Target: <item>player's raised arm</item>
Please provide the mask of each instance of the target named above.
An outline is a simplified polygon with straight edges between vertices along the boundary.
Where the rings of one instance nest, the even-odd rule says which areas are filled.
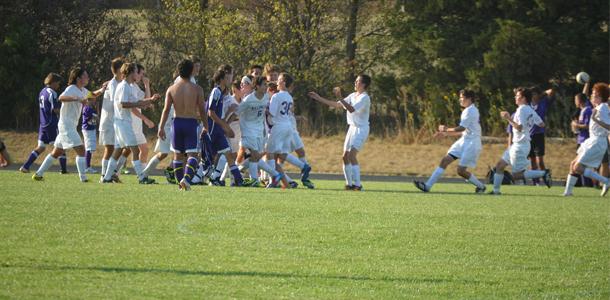
[[[343,108],[343,106],[338,102],[329,100],[320,96],[320,95],[315,92],[312,91],[308,93],[308,95],[310,98],[315,100],[330,107],[337,108]]]
[[[169,87],[166,93],[166,96],[164,108],[162,113],[158,131],[158,137],[162,139],[163,140],[165,140],[166,136],[165,130],[164,130],[166,122],[167,122],[169,114],[170,109],[173,104],[173,99],[170,92],[170,91]]]

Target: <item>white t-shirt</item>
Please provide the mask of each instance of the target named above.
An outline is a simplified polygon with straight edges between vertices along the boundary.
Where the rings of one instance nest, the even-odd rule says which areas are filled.
[[[76,129],[82,110],[82,105],[80,101],[71,101],[69,102],[62,102],[60,111],[60,115],[58,125],[59,128],[68,129]],[[80,100],[84,99],[88,95],[89,91],[84,87],[80,89],[75,85],[69,85],[60,96],[66,96],[75,97]]]
[[[118,106],[122,103],[134,102],[133,103],[138,101],[132,89],[131,85],[126,82],[128,81],[122,80],[118,85],[115,94],[114,103],[115,115],[114,113],[115,120],[121,120],[130,122],[132,121],[131,114],[132,116],[131,108],[123,108]]]
[[[279,91],[278,93],[274,94],[271,98],[269,106],[269,111],[272,117],[273,126],[282,125],[286,125],[291,126],[290,116],[294,113],[292,113],[293,97],[286,91]]]
[[[240,103],[237,112],[239,116],[239,120],[242,137],[246,136],[251,137],[264,137],[265,127],[265,112],[270,98],[266,92],[261,99],[256,97],[255,93],[251,93]]]
[[[513,118],[513,121],[522,126],[521,131],[517,130],[513,125],[512,134],[513,132],[513,138],[512,142],[517,143],[530,142],[531,138],[530,133],[531,128],[535,125],[539,125],[543,123],[542,119],[539,116],[535,111],[530,105],[525,104],[519,106]]]
[[[593,108],[593,112],[592,115],[595,115],[595,111],[597,110],[597,117],[603,122],[610,125],[610,109],[607,103],[600,103],[597,107]],[[608,130],[591,120],[589,123],[589,132],[591,136],[600,137],[605,137],[609,134]]]
[[[358,95],[354,92],[345,98],[344,101],[351,105],[354,109],[354,113],[347,112],[347,123],[354,126],[359,127],[369,127],[370,101],[369,95],[365,92]]]
[[[103,97],[100,120],[100,131],[107,127],[112,125],[114,121],[114,110],[113,103],[114,93],[119,82],[115,76],[109,83]]]
[[[477,108],[474,104],[467,107],[462,111],[459,126],[466,128],[467,129],[461,133],[464,138],[480,138],[481,134],[480,117],[479,112]]]

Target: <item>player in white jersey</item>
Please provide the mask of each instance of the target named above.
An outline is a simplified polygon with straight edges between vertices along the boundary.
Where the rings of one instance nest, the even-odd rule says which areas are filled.
[[[308,93],[309,97],[315,100],[334,108],[344,109],[347,111],[346,116],[349,127],[344,143],[343,162],[343,167],[346,183],[345,190],[351,190],[358,191],[362,190],[362,185],[360,179],[360,167],[357,158],[358,153],[363,149],[364,144],[368,137],[369,133],[369,118],[371,101],[367,91],[371,82],[371,78],[367,75],[358,75],[355,81],[354,86],[355,92],[343,99],[340,88],[333,88],[334,95],[340,100],[333,101],[323,98],[315,92]]]
[[[58,125],[58,135],[55,141],[53,151],[46,158],[32,178],[38,181],[43,180],[43,174],[52,165],[53,161],[70,148],[74,149],[77,154],[76,163],[81,182],[87,182],[88,180],[85,172],[86,166],[85,149],[83,146],[83,142],[77,130],[78,122],[81,115],[83,105],[95,100],[96,97],[104,93],[107,83],[104,83],[103,87],[92,93],[88,91],[85,87],[89,82],[89,77],[87,71],[82,68],[78,67],[71,70],[68,83],[69,85],[59,98],[62,103]]]
[[[242,77],[240,81],[236,81],[231,84],[231,93],[223,97],[223,110],[222,114],[225,121],[233,131],[234,137],[228,139],[231,153],[236,158],[240,149],[239,143],[241,135],[241,132],[239,122],[239,117],[237,113],[237,109],[243,98],[252,92],[252,81],[253,77],[247,75]],[[220,177],[220,182],[224,182],[230,171],[228,162],[224,164],[224,169]],[[245,88],[242,93],[241,85],[244,85]],[[237,158],[235,163],[239,165]]]
[[[567,177],[564,196],[572,196],[574,187],[579,176],[583,175],[589,178],[597,180],[603,184],[601,195],[605,197],[609,188],[609,179],[597,173],[594,169],[599,167],[608,148],[608,137],[610,130],[610,110],[607,103],[610,94],[608,84],[604,83],[596,83],[593,87],[591,98],[591,104],[594,106],[589,124],[589,131],[590,137],[584,141],[578,149],[576,158],[571,162],[570,169],[571,173]]]
[[[120,82],[116,89],[114,101],[115,121],[115,130],[118,147],[114,152],[104,176],[103,183],[110,183],[117,167],[122,148],[130,148],[133,155],[132,163],[140,184],[149,184],[154,183],[154,180],[148,178],[143,172],[143,167],[139,159],[139,150],[136,137],[132,125],[132,108],[143,108],[147,107],[161,97],[157,93],[150,98],[140,99],[136,98],[136,94],[132,90],[131,84],[135,82],[137,74],[137,66],[133,63],[125,63],[121,68],[121,72],[123,76],[124,80]]]
[[[473,91],[464,89],[459,92],[460,97],[459,99],[460,105],[463,109],[460,119],[460,123],[457,127],[449,128],[444,125],[439,125],[437,136],[450,136],[461,135],[461,138],[456,141],[441,160],[440,164],[426,182],[414,181],[415,186],[422,191],[429,192],[433,186],[442,175],[447,167],[455,160],[459,158],[459,163],[457,169],[457,173],[475,186],[475,193],[485,193],[486,186],[478,180],[475,175],[467,171],[468,168],[474,168],[477,162],[482,148],[481,141],[481,135],[480,116],[477,108],[474,103],[475,95]]]
[[[495,173],[493,177],[493,190],[490,194],[500,195],[500,189],[504,176],[504,170],[509,164],[512,168],[513,180],[542,178],[545,184],[550,188],[552,183],[550,170],[528,170],[530,163],[527,157],[530,151],[531,143],[530,129],[535,125],[542,127],[546,126],[542,120],[529,104],[531,100],[531,90],[521,87],[515,89],[515,102],[518,106],[516,113],[512,118],[509,112],[505,111],[501,111],[501,117],[509,122],[512,127],[512,132],[513,136],[511,145],[504,153],[502,157],[498,162],[495,169]]]
[[[99,127],[99,142],[104,148],[101,165],[102,166],[101,173],[103,178],[116,143],[114,128],[114,108],[113,104],[114,92],[118,83],[123,79],[120,73],[120,69],[124,62],[123,58],[119,57],[112,60],[111,65],[111,70],[114,76],[109,82],[103,97]]]
[[[132,116],[132,127],[134,131],[140,152],[139,158],[142,163],[146,164],[148,160],[148,146],[146,138],[143,131],[143,122],[150,129],[154,128],[155,124],[142,113],[140,108],[131,108]],[[145,68],[140,64],[136,64],[137,70],[136,81],[131,84],[132,90],[135,94],[136,99],[151,98],[150,80],[145,76]],[[142,91],[139,85],[138,85],[141,81],[144,85],[146,91]]]

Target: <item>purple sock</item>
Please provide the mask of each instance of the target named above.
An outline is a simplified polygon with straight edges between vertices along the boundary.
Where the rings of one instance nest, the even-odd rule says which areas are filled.
[[[193,157],[189,157],[187,162],[185,178],[190,183],[197,169],[198,165],[197,159]]]
[[[230,168],[230,170],[234,178],[236,185],[241,186],[243,182],[243,179],[241,174],[237,166],[235,165],[231,165]]]
[[[67,160],[65,154],[59,157],[59,160],[62,173],[63,172],[67,172]]]
[[[40,154],[35,151],[32,151],[27,161],[24,163],[23,168],[29,170],[30,167],[33,162],[37,159],[39,155]]]
[[[184,175],[184,173],[183,162],[174,160],[173,163],[174,172],[177,182],[179,182],[183,179]]]
[[[86,156],[85,154],[86,162],[86,167],[89,168],[91,167],[91,162],[92,152],[90,151],[86,151]]]

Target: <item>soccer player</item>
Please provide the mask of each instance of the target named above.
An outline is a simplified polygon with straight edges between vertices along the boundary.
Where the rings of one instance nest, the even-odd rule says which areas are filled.
[[[117,85],[114,100],[114,112],[115,122],[114,122],[116,137],[119,148],[115,150],[109,162],[108,167],[104,176],[103,183],[111,183],[115,170],[117,170],[118,160],[122,153],[121,149],[126,148],[130,148],[132,155],[132,163],[140,184],[152,184],[156,182],[152,179],[148,178],[143,172],[143,166],[139,159],[139,150],[135,134],[132,125],[132,108],[142,108],[148,106],[161,97],[157,94],[153,95],[151,98],[137,99],[136,94],[133,90],[132,84],[136,81],[137,73],[137,65],[134,63],[125,63],[121,68],[121,73],[124,79]]]
[[[165,127],[171,107],[175,108],[172,128],[173,132],[172,148],[174,152],[174,158],[173,165],[180,189],[185,191],[190,189],[191,180],[193,177],[198,166],[197,155],[198,150],[197,147],[198,140],[197,129],[199,120],[207,121],[204,109],[204,98],[203,89],[199,86],[191,82],[190,79],[193,69],[193,62],[186,59],[180,62],[178,66],[180,81],[171,86],[167,91],[164,108],[161,119],[158,132],[158,137],[164,141],[167,137],[165,131]],[[184,162],[185,156],[189,157],[186,163],[186,172],[184,172]]]
[[[263,74],[263,67],[260,65],[255,64],[250,67],[250,75],[254,77],[254,79],[255,79],[262,76]]]
[[[86,155],[86,168],[85,172],[92,174],[97,173],[97,171],[91,167],[91,160],[93,153],[96,149],[97,140],[96,133],[97,126],[98,120],[98,115],[93,103],[89,103],[84,105],[83,104],[82,117],[82,131],[84,140]]]
[[[542,178],[549,189],[552,183],[550,170],[527,170],[530,163],[527,157],[530,152],[531,145],[530,140],[530,130],[534,124],[544,128],[545,124],[530,105],[531,99],[531,90],[520,87],[514,90],[515,94],[515,102],[518,106],[517,110],[513,117],[506,111],[501,111],[501,117],[509,122],[512,127],[512,143],[509,148],[505,151],[501,159],[497,162],[493,182],[494,187],[490,194],[499,195],[501,186],[504,176],[503,171],[509,164],[512,168],[512,173],[514,180]]]
[[[252,92],[252,76],[247,75],[242,77],[240,83],[234,82],[231,86],[231,94],[224,97],[223,104],[223,118],[229,125],[234,133],[234,137],[228,139],[231,153],[236,157],[236,161],[238,160],[237,155],[240,148],[239,144],[241,136],[241,133],[239,120],[239,116],[236,112],[239,105],[243,98]],[[224,169],[220,177],[220,181],[223,182],[230,171],[228,163],[224,163]],[[244,86],[243,93],[242,92],[242,85]]]
[[[18,169],[23,173],[28,173],[31,165],[45,150],[47,145],[52,145],[57,137],[58,131],[58,116],[61,104],[58,100],[57,92],[63,79],[58,73],[49,73],[44,80],[45,87],[41,91],[38,98],[39,108],[39,118],[40,122],[39,129],[38,144],[37,148],[32,151],[27,161]],[[66,166],[66,160],[65,153],[62,153],[59,157],[61,169],[61,173],[67,173]]]
[[[532,128],[530,133],[531,137],[531,149],[528,156],[531,162],[531,170],[542,170],[546,169],[544,162],[545,148],[545,128],[534,125]],[[549,89],[543,92],[537,87],[531,88],[532,94],[532,98],[531,105],[543,122],[545,119],[549,106],[553,103],[555,98],[553,89]],[[540,180],[534,179],[533,181],[534,185],[538,185]]]
[[[343,109],[347,110],[347,121],[349,128],[345,139],[343,157],[343,168],[346,181],[345,189],[357,191],[363,190],[360,178],[360,168],[357,156],[360,151],[362,151],[364,144],[368,137],[369,131],[369,118],[371,101],[367,91],[371,83],[371,78],[367,75],[358,75],[355,81],[354,86],[355,91],[343,99],[341,93],[341,89],[337,87],[332,90],[339,101],[333,101],[323,98],[314,92],[307,93],[310,97],[315,100],[334,108]]]
[[[590,121],[592,114],[592,108],[590,103],[587,97],[584,93],[580,93],[575,95],[574,102],[575,100],[575,105],[578,109],[578,111],[572,120],[571,125],[572,131],[576,134],[577,150],[589,137],[589,129]],[[593,183],[591,179],[580,175],[576,186],[593,186]]]
[[[68,83],[69,85],[59,97],[59,99],[62,103],[58,125],[58,135],[55,141],[53,151],[47,155],[43,162],[32,178],[37,181],[43,180],[44,173],[61,154],[65,153],[65,150],[74,149],[77,154],[76,159],[76,164],[81,182],[89,182],[85,172],[86,166],[85,151],[82,140],[77,130],[78,123],[81,113],[83,104],[87,104],[105,91],[107,82],[97,91],[90,93],[85,87],[89,82],[89,77],[87,72],[84,68],[76,67],[70,71]]]
[[[579,175],[583,175],[589,178],[594,179],[603,184],[602,188],[601,197],[607,194],[609,186],[609,179],[592,170],[601,164],[602,159],[608,148],[608,136],[610,129],[610,110],[607,103],[610,92],[607,84],[602,82],[594,84],[591,98],[591,102],[594,107],[592,113],[589,125],[589,131],[590,137],[579,147],[576,159],[572,161],[570,168],[571,173],[567,177],[564,196],[571,196],[575,185]]]
[[[442,175],[447,167],[455,160],[459,158],[459,163],[457,169],[459,175],[474,185],[476,193],[484,193],[486,188],[474,175],[466,169],[475,167],[482,148],[481,139],[480,115],[478,110],[474,103],[475,95],[473,91],[464,89],[459,92],[460,98],[459,97],[460,106],[464,109],[461,114],[460,123],[457,127],[450,128],[444,125],[439,126],[437,136],[457,135],[460,134],[461,138],[454,143],[448,151],[446,156],[442,158],[441,162],[430,178],[426,182],[414,181],[415,186],[423,192],[429,192],[433,186]]]
[[[131,108],[132,116],[132,125],[136,138],[140,152],[139,159],[143,164],[146,164],[148,160],[148,146],[146,138],[143,132],[142,122],[150,129],[156,125],[142,113],[140,108]],[[145,69],[141,64],[137,64],[137,70],[136,81],[131,84],[132,90],[135,93],[136,99],[151,98],[150,80],[145,76]],[[139,85],[141,81],[144,85],[146,91],[142,91]]]
[[[296,119],[294,113],[290,114],[290,119],[292,127],[292,137],[290,145],[290,150],[286,157],[286,161],[299,168],[301,175],[301,181],[303,185],[312,190],[314,187],[313,183],[309,179],[309,174],[311,170],[311,166],[309,165],[305,155],[304,143],[303,142],[298,131]],[[296,183],[286,174],[287,179],[292,187],[296,187]],[[297,156],[293,156],[292,152],[296,152]],[[290,91],[295,87],[292,85]],[[294,112],[294,105],[292,109]]]
[[[101,166],[101,182],[106,172],[109,161],[114,151],[114,147],[116,143],[114,127],[114,106],[113,104],[114,94],[116,87],[122,79],[120,72],[121,67],[124,62],[123,58],[119,57],[111,60],[111,71],[113,74],[113,78],[109,81],[108,86],[104,94],[101,111],[99,127],[99,142],[104,148]]]

